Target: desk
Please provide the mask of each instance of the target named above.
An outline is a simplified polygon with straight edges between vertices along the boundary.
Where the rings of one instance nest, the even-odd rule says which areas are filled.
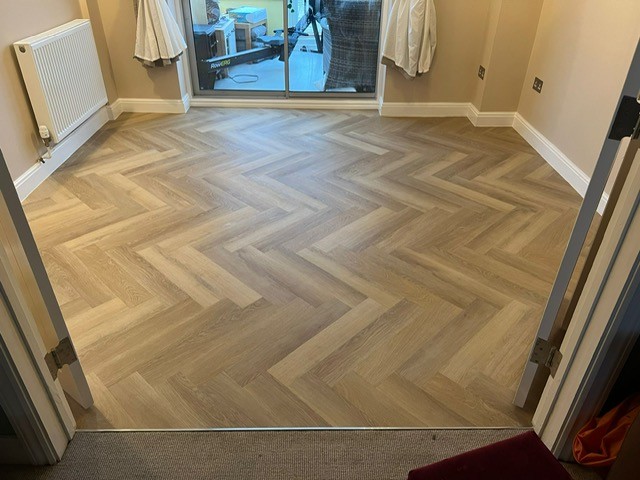
[[[246,46],[246,50],[250,50],[252,47],[252,43],[251,32],[253,28],[260,26],[264,26],[267,30],[266,34],[268,34],[267,23],[267,19],[258,22],[252,23],[244,23],[236,22],[235,27],[236,31],[243,32],[243,37],[242,37],[245,41]]]

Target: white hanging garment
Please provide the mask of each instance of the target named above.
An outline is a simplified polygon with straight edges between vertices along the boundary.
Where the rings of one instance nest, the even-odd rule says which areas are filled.
[[[434,0],[394,0],[389,17],[383,51],[383,63],[398,68],[406,78],[414,78],[429,71],[436,47],[436,13]]]
[[[164,66],[175,62],[182,53],[186,50],[187,46],[176,22],[165,0],[139,0],[135,52],[134,57],[140,61],[146,66]]]

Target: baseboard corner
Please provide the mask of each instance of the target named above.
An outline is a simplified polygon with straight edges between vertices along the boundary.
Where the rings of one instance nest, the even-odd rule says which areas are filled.
[[[109,120],[112,121],[116,120],[123,112],[123,107],[122,103],[120,99],[116,99],[115,101],[111,103],[106,106],[107,111]]]
[[[185,110],[181,113],[187,113],[189,110],[191,106],[191,97],[189,93],[185,93],[182,98],[183,110]]]
[[[469,103],[467,114],[467,117],[472,124],[476,127],[513,127],[516,112],[493,111],[485,112],[480,111],[473,103]]]

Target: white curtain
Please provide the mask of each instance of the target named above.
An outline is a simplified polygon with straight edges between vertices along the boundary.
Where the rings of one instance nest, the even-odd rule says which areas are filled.
[[[178,26],[165,0],[138,0],[138,10],[135,52],[134,57],[140,61],[146,66],[162,66],[174,63],[185,50],[187,46]]]
[[[414,78],[429,71],[436,47],[436,12],[433,0],[394,0],[389,17],[383,50],[383,63],[399,69],[406,78]]]

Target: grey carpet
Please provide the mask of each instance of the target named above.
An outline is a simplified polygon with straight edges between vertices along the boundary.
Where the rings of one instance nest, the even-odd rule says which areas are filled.
[[[22,479],[72,480],[197,479],[236,480],[240,479],[281,480],[302,479],[306,480],[405,479],[409,470],[421,466],[522,433],[525,429],[471,430],[332,430],[176,432],[78,432],[69,447],[61,463],[52,467],[0,467],[0,477],[4,480]],[[579,475],[578,480],[597,478]]]

